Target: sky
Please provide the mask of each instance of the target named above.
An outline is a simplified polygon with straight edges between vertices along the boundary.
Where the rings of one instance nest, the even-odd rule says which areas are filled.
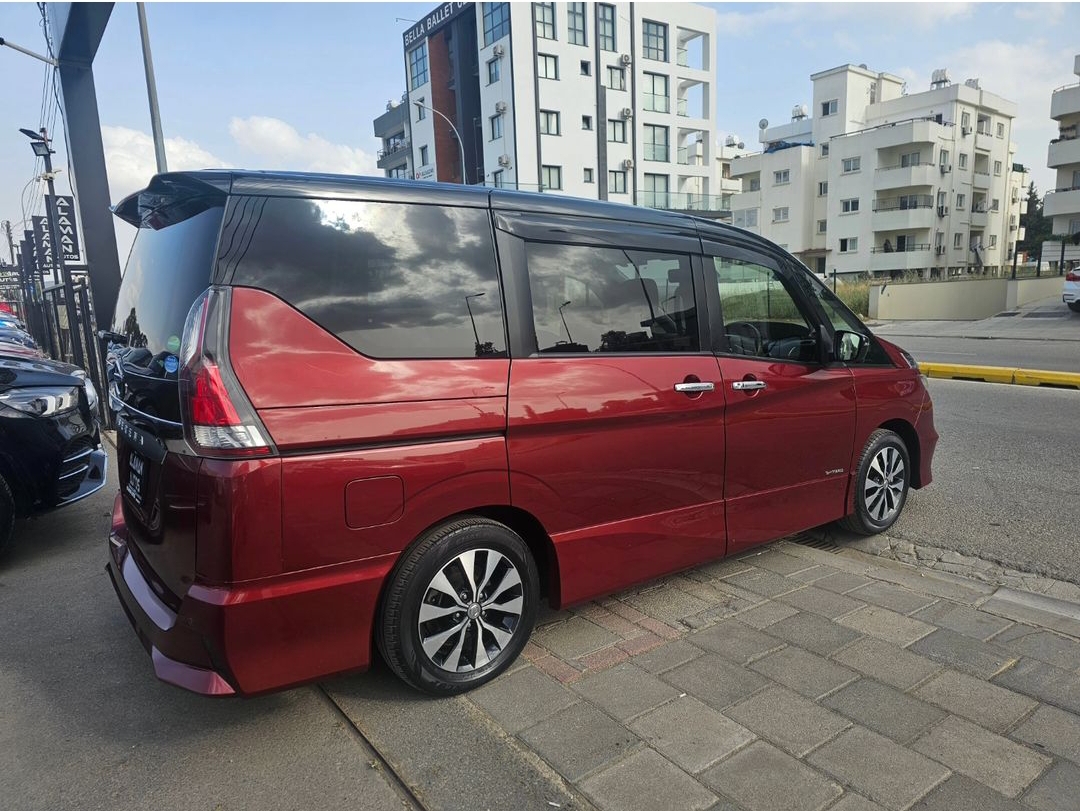
[[[169,169],[234,167],[381,174],[374,164],[379,145],[371,123],[406,88],[401,33],[439,3],[151,3],[146,8]],[[1017,160],[1029,168],[1040,194],[1053,187],[1053,173],[1046,168],[1047,146],[1058,130],[1049,117],[1051,91],[1079,80],[1072,73],[1074,55],[1080,52],[1080,4],[1058,3],[713,3],[717,16],[717,138],[735,134],[751,148],[757,145],[757,122],[763,117],[775,124],[788,122],[793,105],[811,102],[811,73],[850,63],[901,76],[912,93],[928,89],[932,70],[946,67],[953,82],[979,77],[982,88],[1019,104],[1013,131]],[[93,68],[113,203],[144,186],[154,171],[154,157],[135,3],[116,3]],[[14,223],[43,212],[31,149],[19,128],[54,123],[58,193],[68,193],[63,129],[51,96],[42,107],[46,65],[9,48],[0,48],[0,217]],[[37,4],[0,0],[0,37],[41,54],[47,50]],[[119,222],[118,239],[123,262],[134,230]]]

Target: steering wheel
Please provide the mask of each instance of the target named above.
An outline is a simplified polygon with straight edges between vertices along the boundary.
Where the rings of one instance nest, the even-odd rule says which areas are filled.
[[[759,330],[752,324],[748,322],[734,322],[726,325],[726,332],[729,337],[745,338],[753,341],[753,354],[759,356],[764,353],[764,342],[763,337]]]

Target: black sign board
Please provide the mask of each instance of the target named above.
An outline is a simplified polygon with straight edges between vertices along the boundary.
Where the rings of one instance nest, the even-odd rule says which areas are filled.
[[[77,229],[73,196],[55,196],[54,202],[59,233],[58,239],[63,251],[65,263],[78,261],[80,257],[80,247]]]
[[[470,2],[447,2],[440,5],[403,33],[404,48],[408,49],[423,38],[430,36],[447,24],[467,8],[475,5]]]
[[[38,271],[52,274],[53,266],[53,259],[50,230],[49,230],[46,216],[32,216],[33,228],[33,241],[35,248],[35,254]]]

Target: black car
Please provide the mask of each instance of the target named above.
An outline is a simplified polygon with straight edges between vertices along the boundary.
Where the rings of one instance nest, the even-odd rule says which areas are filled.
[[[0,354],[0,551],[12,537],[14,518],[70,504],[94,493],[105,484],[107,456],[101,446],[96,411],[98,394],[82,369],[56,361]]]

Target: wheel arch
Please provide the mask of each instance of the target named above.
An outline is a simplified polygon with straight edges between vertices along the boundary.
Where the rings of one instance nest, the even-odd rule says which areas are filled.
[[[906,420],[898,418],[886,421],[877,428],[889,430],[897,434],[904,443],[907,449],[910,463],[910,486],[914,489],[918,489],[922,486],[921,475],[921,448],[918,435],[914,426]]]

